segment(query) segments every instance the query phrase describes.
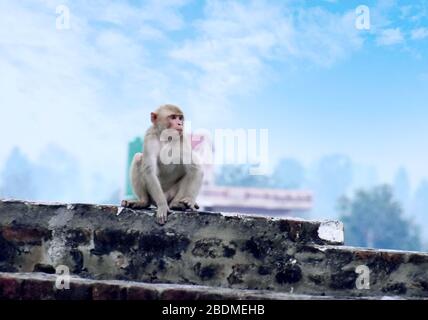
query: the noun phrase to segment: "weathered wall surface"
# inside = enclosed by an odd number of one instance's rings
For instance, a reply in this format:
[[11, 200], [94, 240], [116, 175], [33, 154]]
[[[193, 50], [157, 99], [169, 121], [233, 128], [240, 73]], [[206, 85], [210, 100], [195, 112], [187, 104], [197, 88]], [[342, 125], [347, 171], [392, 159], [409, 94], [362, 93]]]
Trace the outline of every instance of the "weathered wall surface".
[[[59, 278], [54, 275], [43, 273], [0, 273], [0, 299], [17, 300], [315, 300], [362, 299], [366, 300], [375, 299], [391, 299], [387, 296], [379, 297], [364, 296], [360, 297], [341, 297], [294, 294], [263, 290], [247, 290], [195, 285], [165, 284], [156, 284], [130, 281], [110, 280], [93, 280], [71, 276], [68, 289], [56, 288]], [[405, 299], [396, 295], [393, 299]]]
[[[374, 296], [397, 295], [405, 297], [428, 297], [428, 254], [359, 249], [340, 246], [344, 239], [342, 225], [337, 222], [315, 222], [299, 220], [277, 220], [260, 217], [236, 217], [204, 212], [177, 212], [170, 215], [167, 224], [163, 226], [156, 224], [152, 211], [121, 210], [114, 206], [99, 206], [80, 204], [42, 204], [14, 201], [0, 201], [0, 272], [38, 272], [53, 273], [58, 265], [67, 265], [71, 272], [79, 277], [102, 280], [127, 280], [156, 283], [190, 284], [239, 289], [264, 289], [278, 292], [313, 295], [350, 296]], [[356, 282], [358, 275], [355, 270], [358, 265], [366, 265], [370, 271], [370, 289], [356, 289]]]
[[43, 273], [0, 273], [0, 299], [17, 300], [308, 300], [312, 299], [321, 300], [327, 300], [336, 299], [336, 297], [324, 296], [302, 295], [260, 290], [246, 290], [194, 285], [164, 284], [157, 284], [127, 281], [111, 280], [93, 280], [75, 277], [71, 277], [68, 289], [57, 289], [56, 285], [58, 278], [54, 275]]

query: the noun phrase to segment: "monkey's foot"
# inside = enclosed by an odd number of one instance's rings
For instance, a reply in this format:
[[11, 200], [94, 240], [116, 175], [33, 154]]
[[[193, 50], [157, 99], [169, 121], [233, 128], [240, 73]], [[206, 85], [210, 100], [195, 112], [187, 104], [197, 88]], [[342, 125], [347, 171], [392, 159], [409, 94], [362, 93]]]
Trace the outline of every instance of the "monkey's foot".
[[150, 205], [150, 203], [148, 202], [137, 201], [127, 200], [122, 200], [121, 202], [121, 206], [123, 207], [137, 210], [142, 209], [148, 208]]
[[185, 205], [187, 209], [189, 209], [193, 211], [197, 211], [195, 210], [199, 209], [199, 205], [195, 202], [190, 200], [191, 199], [184, 199], [179, 202]]
[[195, 211], [198, 209], [199, 209], [199, 205], [195, 202], [188, 198], [185, 198], [176, 203], [171, 204], [171, 209], [183, 211], [189, 209]]
[[172, 210], [179, 211], [183, 211], [187, 209], [187, 206], [183, 203], [179, 202], [175, 202], [177, 203], [171, 203], [170, 205], [170, 209]]

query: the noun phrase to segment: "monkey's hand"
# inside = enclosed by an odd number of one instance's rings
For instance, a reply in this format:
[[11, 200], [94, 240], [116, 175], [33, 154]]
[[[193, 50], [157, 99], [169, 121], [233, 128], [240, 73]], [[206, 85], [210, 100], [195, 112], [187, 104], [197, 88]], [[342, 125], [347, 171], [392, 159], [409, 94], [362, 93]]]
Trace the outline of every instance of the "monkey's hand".
[[162, 225], [166, 223], [167, 219], [167, 215], [169, 211], [169, 210], [168, 206], [159, 206], [157, 209], [156, 214], [156, 218], [158, 223]]
[[185, 207], [194, 211], [195, 211], [200, 208], [199, 207], [197, 203], [193, 200], [190, 198], [186, 197], [179, 201], [179, 203], [183, 204]]

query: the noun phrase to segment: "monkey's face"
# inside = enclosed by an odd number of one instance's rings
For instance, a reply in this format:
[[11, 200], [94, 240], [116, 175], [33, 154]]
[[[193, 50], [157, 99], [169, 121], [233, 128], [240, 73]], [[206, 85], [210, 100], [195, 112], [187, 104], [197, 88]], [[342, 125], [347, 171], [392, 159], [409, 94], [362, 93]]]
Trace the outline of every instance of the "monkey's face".
[[177, 106], [171, 105], [164, 105], [160, 107], [155, 111], [151, 113], [151, 122], [160, 134], [164, 129], [173, 129], [177, 131], [181, 137], [183, 133], [184, 117], [182, 112]]
[[183, 115], [175, 114], [173, 114], [168, 116], [168, 129], [174, 129], [178, 131], [181, 136], [183, 132], [184, 119]]

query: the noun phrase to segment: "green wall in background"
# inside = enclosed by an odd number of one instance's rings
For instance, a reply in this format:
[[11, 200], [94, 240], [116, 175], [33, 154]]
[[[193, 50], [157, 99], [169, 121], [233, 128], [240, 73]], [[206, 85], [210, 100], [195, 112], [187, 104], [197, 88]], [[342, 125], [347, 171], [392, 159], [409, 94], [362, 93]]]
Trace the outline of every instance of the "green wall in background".
[[125, 191], [126, 189], [125, 198], [127, 199], [131, 199], [135, 198], [135, 197], [132, 190], [129, 171], [130, 173], [130, 168], [134, 155], [138, 152], [142, 152], [143, 148], [143, 139], [140, 137], [136, 137], [133, 141], [129, 142], [128, 147], [128, 158], [126, 176], [126, 186]]

